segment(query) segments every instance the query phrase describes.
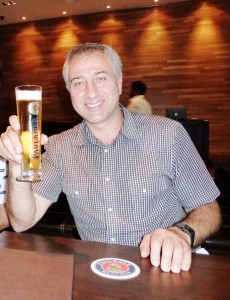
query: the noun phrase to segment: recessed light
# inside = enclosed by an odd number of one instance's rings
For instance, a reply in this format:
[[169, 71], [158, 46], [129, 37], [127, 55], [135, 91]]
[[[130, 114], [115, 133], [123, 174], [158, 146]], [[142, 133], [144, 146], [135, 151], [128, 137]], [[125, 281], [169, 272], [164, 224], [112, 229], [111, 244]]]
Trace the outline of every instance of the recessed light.
[[110, 9], [112, 7], [109, 5], [108, 4], [107, 9]]
[[6, 1], [1, 3], [4, 5], [8, 5], [6, 6], [14, 5], [17, 3], [14, 1]]
[[64, 10], [62, 14], [65, 15], [68, 13], [65, 11]]
[[22, 17], [23, 20], [26, 20], [26, 17]]

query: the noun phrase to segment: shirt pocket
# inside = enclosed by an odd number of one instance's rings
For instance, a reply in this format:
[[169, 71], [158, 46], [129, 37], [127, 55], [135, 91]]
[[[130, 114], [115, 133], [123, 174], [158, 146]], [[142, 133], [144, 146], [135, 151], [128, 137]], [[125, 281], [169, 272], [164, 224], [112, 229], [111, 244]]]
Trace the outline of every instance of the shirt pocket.
[[[163, 199], [165, 194], [172, 190], [172, 181], [170, 177], [166, 173], [158, 172], [154, 172], [146, 174], [141, 174], [137, 177], [134, 176], [128, 179], [126, 183], [127, 197], [127, 203], [129, 207], [127, 207], [127, 211], [130, 210], [139, 218], [146, 217], [151, 214], [152, 214], [155, 209], [156, 211], [162, 198]], [[162, 204], [159, 205], [162, 206]]]
[[63, 183], [63, 190], [69, 200], [69, 205], [76, 211], [77, 208], [78, 212], [78, 213], [85, 212], [87, 212], [93, 215], [99, 210], [99, 211], [103, 209], [103, 205], [102, 196], [99, 192], [97, 187], [95, 185], [92, 180], [91, 180], [86, 176], [81, 176], [80, 178], [76, 179], [70, 179], [72, 180], [65, 179]]

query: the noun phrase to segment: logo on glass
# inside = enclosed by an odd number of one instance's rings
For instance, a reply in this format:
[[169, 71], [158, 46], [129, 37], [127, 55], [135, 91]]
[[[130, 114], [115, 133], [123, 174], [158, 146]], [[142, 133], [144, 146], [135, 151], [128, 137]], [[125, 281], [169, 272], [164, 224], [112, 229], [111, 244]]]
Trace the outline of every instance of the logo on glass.
[[38, 115], [40, 110], [40, 106], [38, 102], [31, 102], [28, 107], [29, 113], [34, 115]]

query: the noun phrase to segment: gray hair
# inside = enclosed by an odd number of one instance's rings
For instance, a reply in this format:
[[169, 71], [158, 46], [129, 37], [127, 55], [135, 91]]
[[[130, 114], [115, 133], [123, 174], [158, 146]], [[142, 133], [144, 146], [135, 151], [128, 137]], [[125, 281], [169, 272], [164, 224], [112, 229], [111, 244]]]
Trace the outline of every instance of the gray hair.
[[115, 50], [108, 46], [103, 44], [97, 43], [83, 43], [85, 44], [80, 44], [76, 46], [71, 50], [68, 52], [65, 61], [63, 68], [62, 74], [65, 82], [66, 83], [66, 87], [69, 91], [70, 78], [69, 77], [69, 62], [75, 58], [73, 57], [79, 56], [83, 54], [90, 54], [99, 51], [103, 52], [105, 56], [110, 64], [114, 72], [114, 74], [118, 80], [122, 78], [122, 64], [120, 58], [118, 54]]

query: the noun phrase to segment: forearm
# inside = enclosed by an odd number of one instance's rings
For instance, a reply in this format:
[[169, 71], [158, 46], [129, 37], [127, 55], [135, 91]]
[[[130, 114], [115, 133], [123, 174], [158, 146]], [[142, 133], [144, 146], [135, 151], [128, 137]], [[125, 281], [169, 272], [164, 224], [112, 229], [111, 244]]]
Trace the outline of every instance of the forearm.
[[204, 205], [196, 209], [189, 212], [188, 212], [187, 216], [182, 222], [186, 224], [192, 228], [195, 232], [195, 237], [194, 246], [197, 246], [201, 244], [210, 236], [219, 230], [221, 223], [221, 215], [219, 206], [216, 200], [215, 202], [205, 205]]
[[35, 222], [36, 207], [35, 202], [34, 196], [31, 188], [31, 184], [28, 182], [20, 182], [15, 179], [20, 174], [21, 170], [20, 165], [16, 165], [12, 163], [9, 163], [8, 199], [6, 203], [7, 207], [7, 211], [10, 222], [15, 231], [23, 231], [33, 226]]
[[[150, 255], [150, 259], [153, 266], [161, 266], [161, 269], [166, 272], [172, 271], [178, 274], [181, 270], [188, 271], [191, 265], [191, 239], [188, 234], [184, 232], [176, 226], [174, 226], [165, 229], [159, 228], [145, 235], [142, 240], [140, 245], [141, 257], [145, 258]], [[197, 246], [203, 243], [206, 238], [211, 235], [219, 229], [221, 222], [221, 216], [219, 207], [216, 201], [214, 202], [200, 207], [187, 213], [187, 217], [180, 221], [191, 227], [195, 232], [195, 241], [194, 246]]]

